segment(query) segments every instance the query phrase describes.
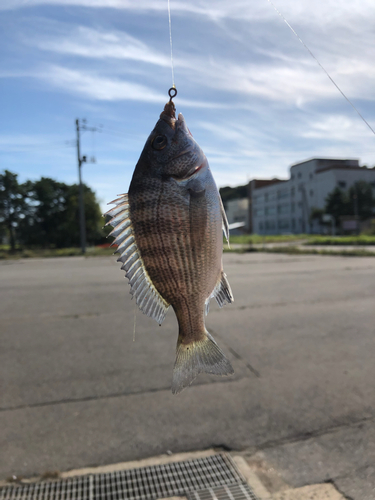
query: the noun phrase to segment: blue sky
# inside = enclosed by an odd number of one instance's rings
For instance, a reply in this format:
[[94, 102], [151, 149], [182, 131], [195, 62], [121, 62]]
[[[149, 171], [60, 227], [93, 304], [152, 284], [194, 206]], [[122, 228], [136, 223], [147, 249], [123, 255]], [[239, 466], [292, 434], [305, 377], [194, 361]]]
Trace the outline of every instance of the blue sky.
[[[20, 181], [48, 176], [70, 183], [77, 182], [76, 150], [73, 146], [75, 118], [86, 118], [88, 126], [101, 127], [102, 133], [85, 132], [82, 137], [82, 154], [95, 155], [98, 162], [83, 166], [83, 180], [95, 190], [103, 207], [118, 193], [127, 192], [133, 170], [144, 144], [162, 109], [172, 82], [170, 56], [167, 0], [0, 0], [0, 110], [0, 167], [18, 173]], [[218, 186], [243, 184], [252, 178], [287, 177], [290, 164], [317, 156], [360, 158], [360, 164], [375, 165], [375, 137], [341, 95], [282, 20], [267, 0], [170, 0], [172, 20], [173, 53], [178, 96], [175, 100], [177, 111], [183, 113], [190, 129], [207, 156]], [[276, 5], [338, 84], [375, 129], [375, 2], [371, 0], [298, 0], [273, 0]]]

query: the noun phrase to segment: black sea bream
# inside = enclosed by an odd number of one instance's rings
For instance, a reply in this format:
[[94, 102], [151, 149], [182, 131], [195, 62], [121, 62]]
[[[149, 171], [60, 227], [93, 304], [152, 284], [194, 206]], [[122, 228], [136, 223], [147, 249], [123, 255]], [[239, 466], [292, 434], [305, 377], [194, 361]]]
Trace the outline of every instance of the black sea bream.
[[179, 325], [176, 360], [173, 373], [172, 392], [177, 393], [190, 384], [200, 372], [221, 375], [233, 374], [233, 368], [204, 326], [210, 299], [214, 297], [220, 307], [233, 301], [233, 296], [222, 265], [222, 231], [228, 236], [228, 224], [220, 196], [204, 153], [191, 135], [181, 113], [176, 120], [174, 103], [170, 101], [166, 105], [145, 145], [135, 169], [128, 193], [113, 201], [116, 206], [105, 215], [113, 217], [109, 222], [114, 228], [111, 233], [125, 271], [131, 287], [131, 293], [142, 311], [161, 324], [170, 305], [174, 309]]

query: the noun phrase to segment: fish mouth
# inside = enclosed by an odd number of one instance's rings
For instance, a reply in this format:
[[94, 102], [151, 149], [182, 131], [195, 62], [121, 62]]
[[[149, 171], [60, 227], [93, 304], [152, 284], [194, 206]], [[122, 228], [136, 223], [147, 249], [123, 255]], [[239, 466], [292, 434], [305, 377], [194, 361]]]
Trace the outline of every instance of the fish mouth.
[[190, 169], [184, 176], [180, 177], [173, 176], [176, 180], [181, 181], [183, 181], [191, 178], [194, 176], [208, 165], [208, 164], [206, 157], [200, 165], [197, 165]]
[[178, 129], [182, 129], [183, 131], [184, 132], [192, 137], [192, 135], [186, 124], [186, 122], [181, 112], [178, 114], [178, 118], [176, 122], [176, 128]]
[[193, 137], [190, 131], [187, 126], [184, 118], [181, 113], [178, 114], [178, 118], [176, 120], [176, 109], [174, 103], [170, 100], [165, 106], [163, 111], [160, 115], [160, 119], [167, 123], [176, 133], [178, 129], [182, 129], [184, 133]]
[[176, 120], [175, 111], [176, 111], [174, 103], [170, 100], [164, 107], [163, 111], [160, 115], [160, 119], [164, 121], [174, 130], [176, 129], [176, 122], [179, 120]]
[[207, 159], [205, 158], [203, 162], [199, 165], [194, 167], [190, 170], [189, 169], [188, 173], [182, 178], [185, 179], [189, 178], [196, 174], [204, 168], [207, 164]]

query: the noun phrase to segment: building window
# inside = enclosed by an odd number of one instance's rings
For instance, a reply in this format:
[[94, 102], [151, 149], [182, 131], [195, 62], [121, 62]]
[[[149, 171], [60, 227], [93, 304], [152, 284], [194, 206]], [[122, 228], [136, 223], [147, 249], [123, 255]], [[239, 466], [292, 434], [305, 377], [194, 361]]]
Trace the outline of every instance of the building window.
[[313, 173], [309, 173], [311, 174], [309, 176], [311, 181], [313, 178]]
[[259, 230], [262, 231], [263, 229], [263, 222], [260, 222], [259, 225]]
[[286, 189], [280, 189], [282, 190], [278, 190], [277, 195], [278, 195], [278, 199], [283, 199], [288, 197], [288, 190]]
[[295, 189], [293, 186], [291, 189], [291, 195], [294, 196], [295, 194]]
[[291, 205], [291, 212], [295, 212], [295, 204], [294, 201]]
[[264, 214], [264, 210], [263, 208], [261, 209], [256, 209], [255, 211], [255, 215], [258, 216], [263, 216]]
[[268, 202], [268, 194], [267, 192], [264, 196], [265, 200], [265, 202]]
[[338, 181], [338, 186], [341, 188], [346, 188], [346, 181]]
[[275, 221], [271, 220], [272, 221], [266, 221], [265, 224], [265, 229], [268, 230], [274, 230], [275, 228]]
[[270, 206], [265, 209], [265, 215], [275, 215], [276, 213], [276, 207], [274, 206]]
[[302, 176], [301, 172], [298, 172], [298, 178], [301, 178]]
[[289, 209], [289, 205], [284, 203], [285, 204], [278, 205], [278, 214], [283, 214], [288, 213]]
[[313, 196], [314, 194], [314, 192], [311, 188], [310, 192], [310, 196]]

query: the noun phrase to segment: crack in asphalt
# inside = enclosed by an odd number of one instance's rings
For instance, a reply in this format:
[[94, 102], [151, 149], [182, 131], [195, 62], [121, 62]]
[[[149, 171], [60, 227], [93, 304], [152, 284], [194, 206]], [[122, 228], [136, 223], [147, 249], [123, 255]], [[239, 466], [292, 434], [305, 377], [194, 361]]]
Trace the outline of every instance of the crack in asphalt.
[[[54, 400], [7, 407], [0, 407], [0, 413], [20, 410], [25, 409], [59, 405], [62, 404], [69, 404], [82, 402], [103, 400], [143, 394], [162, 392], [171, 390], [171, 386], [169, 385], [166, 387], [155, 388], [144, 390], [132, 391], [128, 391], [97, 396], [89, 396], [78, 398], [66, 398], [59, 400]], [[221, 379], [203, 383], [199, 383], [194, 386], [195, 387], [205, 386], [217, 384], [225, 384], [238, 382], [246, 378], [245, 377], [231, 378]]]
[[[335, 481], [336, 481], [337, 478], [333, 479], [332, 478], [325, 482], [332, 484], [336, 490], [340, 493], [345, 500], [355, 500], [354, 498], [345, 494], [338, 486]], [[341, 476], [344, 477], [348, 477], [346, 476]]]
[[318, 437], [328, 434], [337, 432], [344, 429], [357, 426], [367, 422], [375, 421], [375, 414], [370, 417], [364, 417], [357, 420], [347, 423], [337, 424], [333, 426], [329, 426], [314, 430], [283, 437], [283, 438], [267, 441], [253, 447], [257, 450], [264, 450], [287, 444], [291, 444], [304, 441]]

